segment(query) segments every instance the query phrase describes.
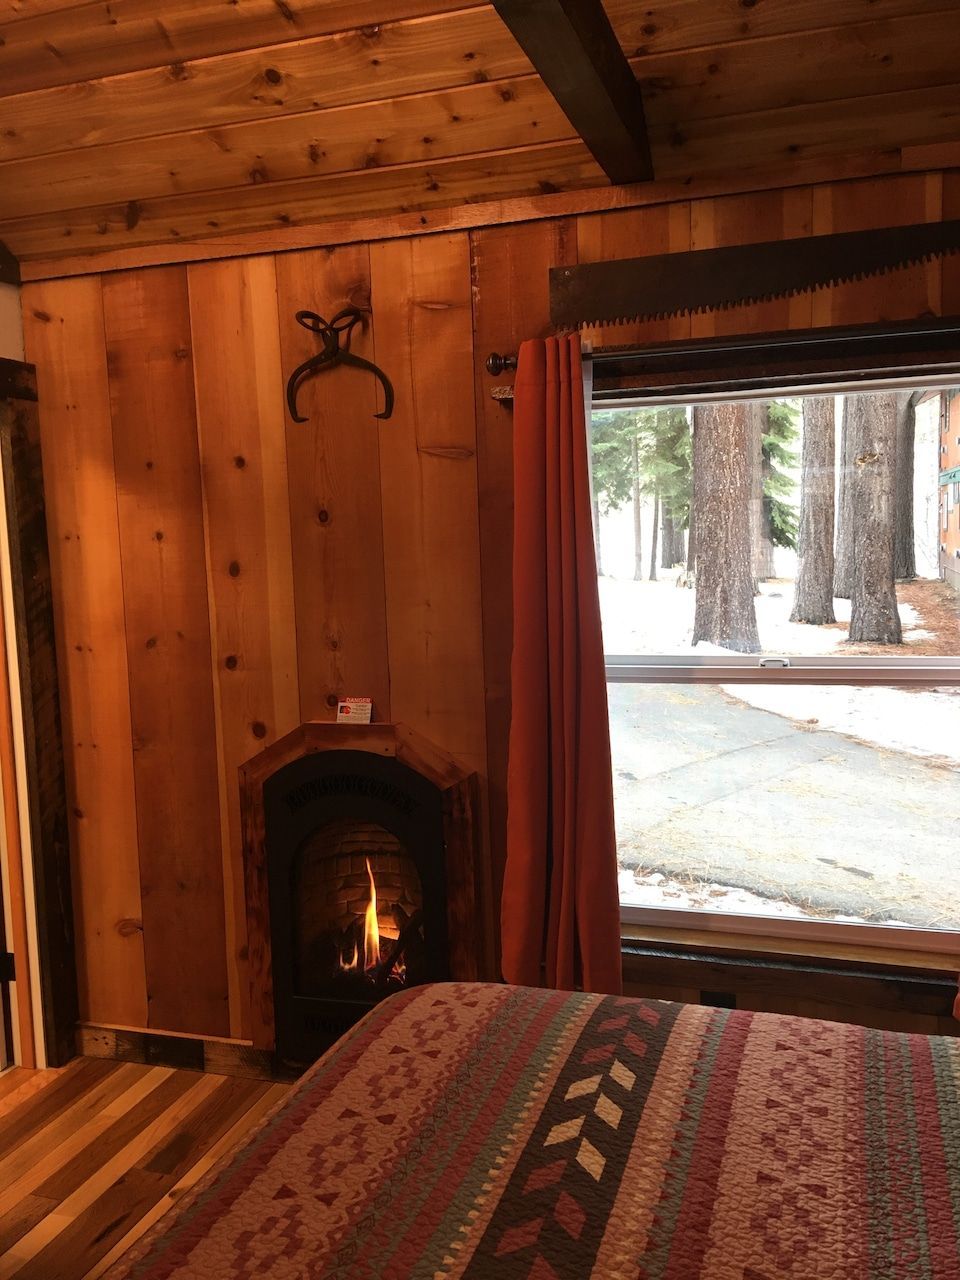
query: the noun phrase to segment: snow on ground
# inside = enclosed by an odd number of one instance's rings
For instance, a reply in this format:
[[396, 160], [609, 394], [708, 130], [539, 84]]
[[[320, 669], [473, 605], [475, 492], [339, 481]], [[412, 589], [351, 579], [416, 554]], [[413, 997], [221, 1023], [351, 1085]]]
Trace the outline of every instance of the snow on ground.
[[[808, 920], [829, 920], [835, 923], [868, 923], [862, 916], [808, 911], [791, 902], [766, 898], [741, 888], [734, 888], [713, 882], [686, 884], [658, 873], [649, 873], [641, 869], [634, 871], [622, 869], [618, 872], [620, 905], [671, 909], [720, 911], [727, 913]], [[909, 927], [905, 922], [884, 919], [883, 925]]]
[[771, 684], [721, 686], [728, 695], [757, 708], [828, 731], [834, 731], [880, 747], [913, 755], [950, 761], [960, 767], [960, 689], [914, 690], [908, 688], [786, 685]]
[[[883, 748], [960, 764], [960, 690], [798, 685], [771, 683], [725, 686], [725, 692], [750, 705], [798, 721], [851, 736]], [[603, 576], [599, 581], [605, 650], [609, 654], [728, 656], [729, 651], [716, 646], [692, 643], [696, 592], [679, 585], [680, 570], [664, 570], [662, 580], [653, 582]], [[834, 599], [837, 627], [790, 623], [794, 582], [781, 579], [763, 583], [755, 603], [761, 643], [765, 654], [801, 657], [843, 655], [850, 615], [850, 600]], [[900, 602], [904, 646], [931, 638], [913, 606]]]
[[[723, 654], [724, 650], [701, 643], [694, 647], [692, 641], [695, 607], [695, 591], [679, 585], [681, 570], [661, 570], [662, 578], [655, 582], [601, 576], [599, 587], [605, 651], [609, 654]], [[795, 584], [789, 580], [778, 579], [762, 583], [755, 601], [758, 628], [763, 652], [770, 655], [813, 656], [843, 654], [850, 617], [850, 600], [834, 600], [837, 626], [814, 626], [789, 622]], [[904, 645], [929, 639], [914, 608], [901, 602], [900, 609]]]

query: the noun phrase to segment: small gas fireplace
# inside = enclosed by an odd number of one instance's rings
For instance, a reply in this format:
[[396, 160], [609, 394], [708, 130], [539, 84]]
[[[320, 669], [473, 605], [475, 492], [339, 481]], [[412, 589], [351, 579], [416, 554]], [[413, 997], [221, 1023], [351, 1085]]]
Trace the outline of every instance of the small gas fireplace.
[[399, 726], [350, 726], [307, 724], [256, 757], [241, 769], [250, 963], [255, 1045], [275, 1048], [282, 1059], [301, 1062], [311, 1060], [378, 1001], [409, 986], [453, 977], [470, 978], [480, 976], [474, 846], [475, 779]]

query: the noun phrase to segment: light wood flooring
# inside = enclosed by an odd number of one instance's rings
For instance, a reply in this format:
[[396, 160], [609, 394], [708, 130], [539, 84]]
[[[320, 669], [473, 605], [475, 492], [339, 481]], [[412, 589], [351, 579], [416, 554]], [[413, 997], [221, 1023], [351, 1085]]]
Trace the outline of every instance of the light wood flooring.
[[265, 1112], [284, 1096], [291, 1085], [162, 1067], [79, 1057], [61, 1070], [29, 1071], [15, 1068], [0, 1074], [0, 1280], [95, 1280], [226, 1151], [241, 1141]]

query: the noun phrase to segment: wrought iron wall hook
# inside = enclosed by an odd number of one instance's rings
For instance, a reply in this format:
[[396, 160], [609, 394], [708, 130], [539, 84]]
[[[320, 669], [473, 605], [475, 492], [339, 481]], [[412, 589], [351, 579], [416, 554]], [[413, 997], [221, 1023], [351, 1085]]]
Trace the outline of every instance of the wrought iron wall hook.
[[321, 336], [323, 343], [323, 349], [296, 368], [287, 382], [287, 403], [292, 419], [297, 422], [306, 422], [307, 418], [300, 416], [297, 409], [297, 396], [301, 384], [309, 375], [337, 365], [347, 365], [371, 371], [381, 383], [384, 393], [384, 410], [374, 415], [378, 420], [391, 418], [394, 404], [394, 390], [388, 377], [373, 363], [350, 352], [350, 342], [354, 326], [363, 323], [364, 313], [361, 308], [347, 307], [338, 312], [329, 322], [316, 313], [305, 309], [297, 312], [295, 318], [300, 325]]

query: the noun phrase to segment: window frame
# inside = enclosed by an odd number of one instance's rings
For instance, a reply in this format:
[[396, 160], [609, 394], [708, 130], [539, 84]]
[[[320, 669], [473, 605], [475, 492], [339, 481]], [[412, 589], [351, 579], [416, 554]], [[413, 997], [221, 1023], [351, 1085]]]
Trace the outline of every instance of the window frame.
[[[586, 351], [588, 408], [594, 411], [817, 394], [839, 394], [911, 388], [946, 390], [960, 386], [960, 320], [950, 319], [921, 324], [865, 326], [672, 343], [640, 348]], [[605, 654], [606, 683], [745, 683], [904, 687], [917, 686], [960, 687], [960, 656], [903, 658], [775, 655]], [[818, 944], [832, 944], [917, 954], [960, 954], [960, 931], [775, 916], [750, 915], [698, 909], [620, 905], [621, 924], [626, 927], [775, 939]], [[829, 366], [817, 375], [814, 365], [825, 361]]]

